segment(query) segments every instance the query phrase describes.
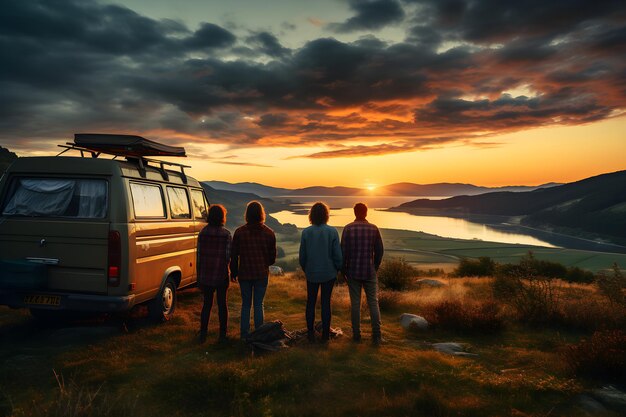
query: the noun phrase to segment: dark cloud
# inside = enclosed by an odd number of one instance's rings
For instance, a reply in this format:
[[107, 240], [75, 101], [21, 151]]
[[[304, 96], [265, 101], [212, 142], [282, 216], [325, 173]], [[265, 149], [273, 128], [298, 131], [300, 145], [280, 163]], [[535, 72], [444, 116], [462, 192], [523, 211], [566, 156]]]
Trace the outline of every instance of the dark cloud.
[[288, 119], [288, 115], [284, 113], [280, 113], [278, 114], [266, 114], [262, 115], [257, 123], [261, 127], [276, 127], [283, 126], [287, 123]]
[[223, 48], [231, 45], [235, 42], [236, 38], [231, 32], [219, 26], [209, 23], [203, 23], [199, 29], [191, 36], [184, 40], [184, 44], [190, 48], [198, 49], [209, 48]]
[[[475, 132], [502, 133], [537, 126], [587, 123], [623, 112], [626, 95], [626, 63], [622, 53], [626, 48], [626, 7], [611, 1], [598, 1], [594, 11], [574, 0], [586, 13], [571, 9], [570, 2], [531, 2], [529, 6], [489, 1], [418, 1], [420, 7], [406, 7], [416, 14], [403, 42], [382, 41], [370, 34], [348, 43], [330, 37], [314, 39], [292, 50], [283, 47], [278, 36], [268, 32], [250, 32], [242, 38], [216, 24], [204, 23], [194, 32], [178, 21], [150, 19], [124, 7], [106, 5], [93, 1], [9, 1], [0, 17], [0, 143], [22, 142], [18, 146], [45, 149], [45, 139], [57, 143], [79, 130], [145, 133], [176, 142], [194, 140], [238, 146], [337, 146], [321, 157], [407, 152], [461, 140], [459, 134], [473, 142]], [[358, 2], [359, 7], [375, 7], [376, 2]], [[484, 13], [485, 23], [475, 16], [478, 10]], [[370, 147], [362, 142], [387, 144]]]
[[596, 99], [591, 97], [584, 92], [569, 88], [565, 88], [548, 95], [532, 98], [524, 96], [513, 97], [506, 94], [494, 100], [483, 99], [471, 101], [457, 98], [437, 99], [415, 112], [416, 122], [435, 128], [456, 124], [462, 126], [466, 129], [478, 129], [482, 126], [491, 129], [503, 130], [529, 126], [535, 126], [552, 123], [554, 118], [558, 118], [560, 123], [582, 123], [607, 117], [611, 109], [598, 103]]
[[277, 38], [272, 34], [268, 32], [260, 32], [248, 37], [246, 40], [250, 44], [256, 49], [261, 52], [269, 56], [274, 57], [281, 57], [290, 53], [290, 49], [286, 48], [282, 46]]
[[598, 1], [582, 0], [553, 1], [535, 0], [518, 1], [482, 0], [402, 0], [406, 3], [414, 3], [419, 5], [417, 18], [422, 21], [428, 21], [440, 29], [454, 32], [458, 38], [478, 42], [502, 42], [528, 36], [556, 36], [574, 29], [583, 22], [600, 18], [604, 19], [608, 17], [624, 21], [624, 3], [619, 0], [602, 0]]
[[332, 23], [326, 26], [331, 30], [340, 33], [342, 33], [365, 30], [376, 30], [393, 23], [401, 22], [405, 16], [404, 10], [396, 0], [349, 0], [348, 2], [350, 7], [356, 14], [344, 22], [340, 23]]

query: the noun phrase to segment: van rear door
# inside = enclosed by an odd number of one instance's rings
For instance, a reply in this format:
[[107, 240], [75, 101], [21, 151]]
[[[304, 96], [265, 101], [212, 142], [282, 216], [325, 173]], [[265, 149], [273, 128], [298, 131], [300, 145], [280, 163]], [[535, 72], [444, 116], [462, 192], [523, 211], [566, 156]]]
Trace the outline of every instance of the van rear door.
[[109, 190], [108, 181], [102, 178], [60, 178], [15, 176], [8, 181], [8, 189], [1, 204], [0, 231], [0, 258], [8, 260], [24, 260], [46, 264], [48, 271], [47, 290], [102, 294], [107, 294], [107, 268], [109, 223], [108, 216], [108, 200]]

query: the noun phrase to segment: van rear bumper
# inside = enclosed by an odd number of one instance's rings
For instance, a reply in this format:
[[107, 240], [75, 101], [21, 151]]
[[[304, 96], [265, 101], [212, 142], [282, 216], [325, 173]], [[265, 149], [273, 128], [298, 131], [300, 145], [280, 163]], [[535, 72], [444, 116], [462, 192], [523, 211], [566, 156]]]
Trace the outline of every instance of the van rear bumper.
[[[52, 310], [65, 310], [95, 312], [117, 312], [129, 310], [135, 305], [135, 295], [119, 296], [107, 296], [44, 291], [26, 291], [4, 290], [0, 289], [0, 305], [5, 305], [12, 308], [32, 308]], [[33, 295], [39, 295], [47, 297], [58, 297], [59, 305], [31, 304], [25, 302], [26, 297]]]

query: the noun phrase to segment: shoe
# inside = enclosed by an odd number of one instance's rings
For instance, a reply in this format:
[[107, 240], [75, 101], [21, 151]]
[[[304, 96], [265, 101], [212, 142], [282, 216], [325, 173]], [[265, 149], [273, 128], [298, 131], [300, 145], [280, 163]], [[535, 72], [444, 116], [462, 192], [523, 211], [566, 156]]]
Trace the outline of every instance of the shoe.
[[220, 344], [224, 344], [228, 342], [228, 338], [227, 338], [226, 334], [220, 334], [217, 340], [217, 343]]
[[361, 341], [361, 334], [359, 333], [355, 333], [354, 335], [353, 333], [352, 341], [355, 343], [360, 343]]
[[205, 342], [207, 338], [207, 331], [205, 330], [201, 330], [198, 339], [198, 343], [201, 344], [205, 343]]
[[307, 339], [309, 343], [315, 343], [315, 332], [313, 331], [308, 331], [307, 334]]
[[387, 340], [385, 339], [380, 335], [374, 335], [372, 340], [372, 344], [377, 347], [382, 345], [387, 344]]
[[329, 342], [330, 338], [329, 333], [323, 333], [321, 338], [321, 342], [325, 344], [327, 344]]

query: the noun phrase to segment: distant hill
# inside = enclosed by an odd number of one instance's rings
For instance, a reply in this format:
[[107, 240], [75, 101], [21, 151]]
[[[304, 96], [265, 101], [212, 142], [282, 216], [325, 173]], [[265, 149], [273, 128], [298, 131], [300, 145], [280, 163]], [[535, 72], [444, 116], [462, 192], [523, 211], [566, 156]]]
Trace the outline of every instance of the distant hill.
[[458, 196], [442, 200], [420, 199], [405, 203], [390, 210], [418, 213], [431, 212], [467, 215], [481, 214], [511, 216], [523, 216], [522, 223], [527, 225], [559, 227], [617, 237], [622, 243], [626, 237], [626, 171], [618, 171], [589, 178], [575, 182], [527, 192], [495, 192], [473, 196]]
[[253, 182], [230, 183], [223, 181], [212, 180], [203, 182], [215, 189], [233, 191], [245, 193], [252, 193], [262, 197], [270, 197], [282, 195], [285, 195], [291, 192], [292, 190], [284, 188], [273, 187]]
[[[247, 203], [253, 200], [256, 200], [262, 203], [267, 213], [274, 211], [278, 211], [283, 209], [284, 205], [267, 198], [264, 198], [252, 193], [244, 193], [226, 190], [219, 190], [214, 188], [208, 184], [210, 182], [200, 182], [203, 188], [210, 204], [222, 204], [227, 210], [227, 222], [226, 226], [232, 231], [239, 226], [245, 223], [244, 216]], [[283, 226], [274, 218], [267, 214], [266, 221], [267, 225], [276, 231], [280, 230]]]
[[17, 155], [7, 149], [0, 146], [0, 176], [16, 158], [17, 160]]
[[422, 196], [446, 196], [475, 195], [498, 191], [508, 191], [517, 192], [530, 191], [541, 188], [546, 188], [558, 185], [560, 184], [550, 183], [538, 186], [515, 186], [493, 187], [486, 187], [460, 183], [445, 183], [425, 184], [403, 183], [397, 183], [377, 188], [377, 190], [383, 191], [387, 195]]
[[497, 191], [528, 191], [555, 186], [560, 184], [552, 183], [536, 186], [483, 187], [470, 184], [452, 183], [419, 184], [404, 182], [381, 186], [372, 191], [362, 188], [338, 186], [334, 187], [316, 186], [294, 189], [278, 188], [250, 182], [237, 183], [233, 184], [223, 181], [206, 181], [205, 183], [216, 189], [249, 193], [253, 193], [263, 197], [290, 196], [347, 196], [370, 195], [374, 194], [378, 196], [443, 196], [474, 195]]
[[368, 191], [364, 189], [338, 186], [334, 187], [315, 186], [310, 187], [301, 188], [290, 191], [287, 195], [302, 196], [342, 196], [361, 195], [368, 194]]

